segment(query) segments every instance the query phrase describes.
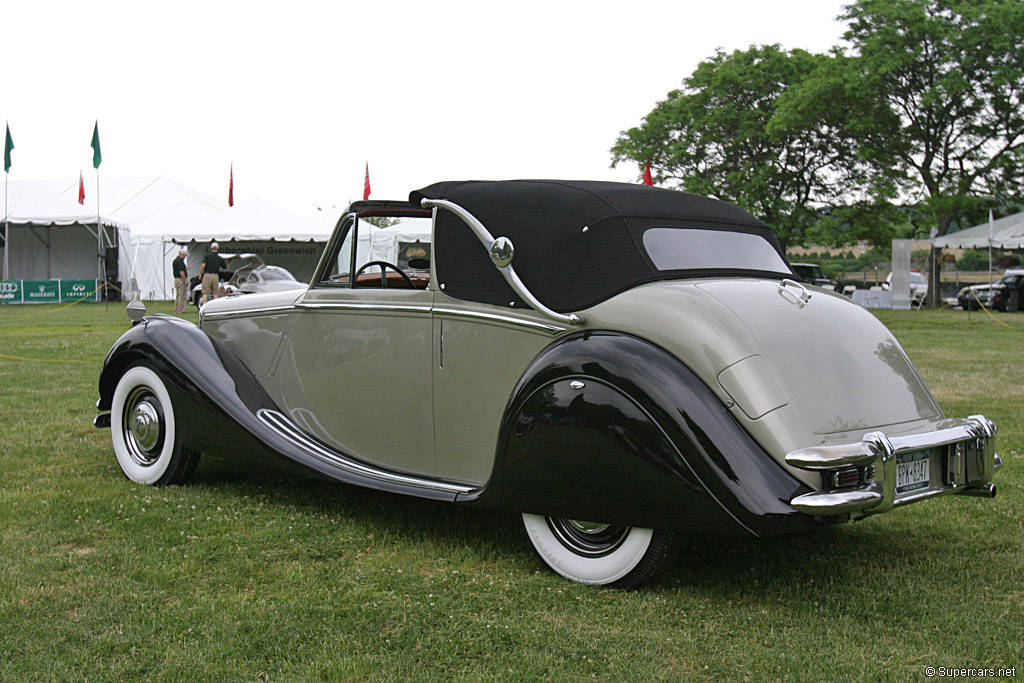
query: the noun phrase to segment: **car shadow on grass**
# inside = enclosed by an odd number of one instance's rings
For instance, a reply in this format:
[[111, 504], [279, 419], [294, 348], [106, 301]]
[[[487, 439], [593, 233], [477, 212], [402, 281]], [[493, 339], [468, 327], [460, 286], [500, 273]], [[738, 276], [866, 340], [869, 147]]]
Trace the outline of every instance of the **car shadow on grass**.
[[223, 488], [227, 494], [260, 498], [301, 512], [320, 513], [378, 530], [378, 536], [458, 547], [470, 546], [489, 556], [532, 558], [532, 551], [518, 514], [508, 512], [454, 505], [450, 503], [365, 488], [304, 475], [288, 470], [266, 466], [239, 470], [233, 462], [204, 455], [192, 485]]
[[[926, 542], [905, 528], [909, 521], [872, 520], [826, 528], [804, 534], [766, 538], [687, 536], [679, 537], [676, 561], [645, 590], [664, 592], [698, 588], [729, 598], [759, 590], [778, 595], [806, 595], [809, 587], [869, 586], [864, 577], [909, 572], [927, 563], [942, 539], [931, 538]], [[306, 476], [270, 467], [248, 467], [242, 471], [233, 461], [204, 457], [196, 474], [195, 485], [222, 489], [225, 495], [256, 498], [302, 512], [323, 514], [375, 530], [378, 536], [430, 544], [442, 549], [471, 547], [485, 557], [503, 559], [540, 570], [546, 567], [534, 554], [517, 513], [475, 508], [358, 487]]]

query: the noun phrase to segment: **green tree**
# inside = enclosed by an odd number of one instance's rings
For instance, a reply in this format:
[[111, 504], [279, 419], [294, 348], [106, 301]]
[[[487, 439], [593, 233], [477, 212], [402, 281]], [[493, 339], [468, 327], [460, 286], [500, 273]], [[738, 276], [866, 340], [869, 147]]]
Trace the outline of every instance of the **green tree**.
[[[891, 112], [887, 119], [865, 120], [856, 142], [859, 157], [871, 160], [883, 148], [897, 163], [875, 164], [878, 173], [902, 187], [905, 200], [918, 206], [918, 220], [927, 233], [944, 236], [957, 218], [977, 211], [980, 205], [1021, 193], [1024, 159], [1024, 50], [1020, 45], [1024, 29], [1024, 4], [1018, 0], [860, 0], [848, 6], [842, 18], [850, 23], [844, 37], [852, 49], [852, 59], [848, 59], [845, 80], [864, 93], [870, 93]], [[937, 282], [939, 258], [932, 250], [932, 282]], [[933, 304], [939, 301], [939, 287], [930, 288]]]
[[744, 207], [774, 227], [783, 246], [803, 243], [809, 228], [820, 219], [820, 206], [838, 206], [849, 184], [850, 169], [862, 167], [845, 146], [835, 144], [835, 109], [824, 122], [799, 116], [777, 117], [780, 99], [786, 91], [823, 67], [832, 57], [799, 50], [786, 51], [776, 44], [728, 53], [719, 50], [684, 80], [683, 88], [671, 92], [645, 118], [640, 126], [622, 132], [612, 149], [613, 166], [623, 162], [636, 163], [640, 169], [649, 161], [657, 183], [718, 198]]

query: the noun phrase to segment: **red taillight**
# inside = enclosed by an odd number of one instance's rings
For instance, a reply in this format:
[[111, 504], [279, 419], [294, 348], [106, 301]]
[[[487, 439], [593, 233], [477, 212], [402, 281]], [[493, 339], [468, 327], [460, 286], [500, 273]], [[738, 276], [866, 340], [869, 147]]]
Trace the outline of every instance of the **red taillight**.
[[857, 468], [851, 468], [837, 471], [833, 473], [832, 479], [833, 487], [838, 488], [857, 485], [861, 480], [861, 471]]

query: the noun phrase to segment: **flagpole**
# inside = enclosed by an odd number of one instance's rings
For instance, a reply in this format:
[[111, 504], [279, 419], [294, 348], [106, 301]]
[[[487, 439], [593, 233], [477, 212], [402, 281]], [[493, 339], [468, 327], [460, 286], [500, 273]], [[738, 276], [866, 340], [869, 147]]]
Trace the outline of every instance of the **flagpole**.
[[106, 300], [106, 282], [104, 265], [105, 261], [103, 231], [100, 214], [100, 183], [99, 168], [102, 159], [101, 155], [98, 130], [98, 119], [95, 124], [91, 144], [93, 151], [93, 164], [96, 171], [97, 227], [97, 242], [98, 246], [97, 255], [98, 277], [98, 291], [102, 292], [101, 296]]
[[104, 245], [103, 234], [103, 229], [100, 218], [99, 173], [97, 166], [96, 173], [97, 217], [98, 258], [98, 284], [100, 287], [101, 297], [105, 298], [105, 289], [104, 254], [103, 249]]
[[9, 123], [6, 123], [4, 164], [5, 168], [5, 197], [4, 220], [4, 249], [3, 272], [3, 280], [9, 280], [9, 253], [10, 249], [9, 238], [9, 211], [8, 207], [9, 177], [9, 172], [11, 164], [10, 154], [14, 147], [9, 128]]
[[9, 171], [5, 171], [5, 207], [4, 252], [3, 275], [3, 280], [9, 280], [9, 226], [8, 203], [8, 189]]

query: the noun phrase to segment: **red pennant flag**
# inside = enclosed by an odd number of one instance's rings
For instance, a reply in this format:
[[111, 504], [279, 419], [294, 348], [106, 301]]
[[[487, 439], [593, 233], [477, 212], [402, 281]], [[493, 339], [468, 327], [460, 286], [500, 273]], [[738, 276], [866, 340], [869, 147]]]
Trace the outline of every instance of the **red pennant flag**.
[[650, 163], [646, 161], [644, 176], [643, 180], [643, 184], [649, 186], [653, 186], [653, 182], [652, 177]]
[[229, 207], [233, 207], [233, 161], [230, 168], [230, 175], [229, 190], [228, 201]]
[[367, 161], [365, 174], [364, 187], [363, 200], [368, 200], [370, 196], [371, 190], [370, 180], [368, 168], [368, 163]]
[[84, 179], [80, 170], [80, 176], [79, 191], [78, 202], [80, 205], [84, 205], [85, 198]]

